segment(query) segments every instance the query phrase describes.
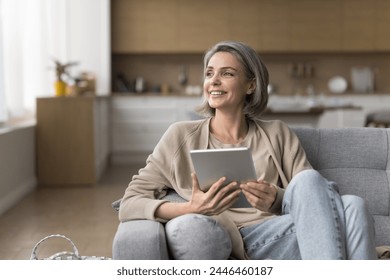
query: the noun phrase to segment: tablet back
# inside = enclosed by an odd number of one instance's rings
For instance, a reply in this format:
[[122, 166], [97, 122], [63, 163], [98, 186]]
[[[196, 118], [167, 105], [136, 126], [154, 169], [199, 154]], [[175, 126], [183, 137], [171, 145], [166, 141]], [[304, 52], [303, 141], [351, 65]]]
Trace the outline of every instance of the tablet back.
[[[256, 174], [251, 152], [248, 148], [233, 148], [231, 149], [220, 149], [194, 150], [190, 151], [191, 157], [199, 183], [201, 190], [206, 191], [220, 178], [224, 176], [226, 177], [226, 184], [236, 180], [238, 183], [250, 180], [256, 180]], [[232, 208], [241, 208], [252, 207], [242, 192], [241, 192], [238, 199], [232, 206]]]
[[[256, 180], [256, 174], [251, 153], [249, 149], [244, 147], [245, 148], [218, 149], [196, 150], [191, 150], [190, 153], [193, 165], [199, 181], [200, 187], [203, 191], [209, 190], [210, 186], [223, 176], [227, 178], [226, 184], [236, 180], [238, 183], [250, 180]], [[249, 207], [247, 206], [239, 206], [242, 207]]]

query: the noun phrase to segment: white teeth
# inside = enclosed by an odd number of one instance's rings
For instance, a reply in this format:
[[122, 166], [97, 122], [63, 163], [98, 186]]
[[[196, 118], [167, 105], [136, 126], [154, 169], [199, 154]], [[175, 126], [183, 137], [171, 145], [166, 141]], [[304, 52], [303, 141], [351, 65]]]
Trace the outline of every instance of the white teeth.
[[209, 93], [212, 95], [222, 95], [226, 92], [220, 91], [210, 91]]

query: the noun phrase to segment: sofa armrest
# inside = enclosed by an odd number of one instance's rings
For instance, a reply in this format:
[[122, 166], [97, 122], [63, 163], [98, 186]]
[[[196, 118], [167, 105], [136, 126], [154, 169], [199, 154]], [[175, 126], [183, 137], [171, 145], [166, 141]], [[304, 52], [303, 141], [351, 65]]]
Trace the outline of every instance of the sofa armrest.
[[136, 220], [120, 223], [119, 225], [113, 241], [113, 259], [122, 260], [156, 260], [169, 259], [168, 251], [166, 242], [164, 226], [159, 222], [147, 220]]

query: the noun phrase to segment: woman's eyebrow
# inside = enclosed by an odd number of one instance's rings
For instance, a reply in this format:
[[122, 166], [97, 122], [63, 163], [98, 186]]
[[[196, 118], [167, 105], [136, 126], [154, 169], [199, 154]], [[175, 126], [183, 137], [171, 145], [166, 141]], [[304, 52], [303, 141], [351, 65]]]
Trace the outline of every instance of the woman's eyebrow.
[[[230, 70], [237, 71], [237, 69], [233, 67], [229, 66], [225, 66], [227, 67], [222, 67], [219, 69], [226, 70]], [[214, 69], [214, 67], [213, 66], [209, 66], [205, 69]]]

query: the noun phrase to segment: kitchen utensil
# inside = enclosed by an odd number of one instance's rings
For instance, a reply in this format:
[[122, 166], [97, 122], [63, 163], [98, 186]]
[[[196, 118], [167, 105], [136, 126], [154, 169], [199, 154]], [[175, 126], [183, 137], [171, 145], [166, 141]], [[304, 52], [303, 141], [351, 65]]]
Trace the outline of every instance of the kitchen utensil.
[[178, 78], [180, 85], [185, 86], [188, 82], [187, 71], [185, 66], [182, 66], [180, 73], [179, 71], [179, 76]]
[[348, 84], [345, 78], [341, 76], [335, 76], [331, 78], [328, 83], [328, 87], [331, 93], [340, 94], [345, 92], [347, 88]]
[[141, 93], [144, 92], [145, 88], [145, 82], [143, 78], [141, 77], [137, 77], [135, 81], [135, 90], [137, 93]]
[[355, 92], [362, 93], [366, 93], [373, 92], [374, 90], [374, 71], [369, 67], [353, 67], [351, 70], [351, 77], [352, 87]]

